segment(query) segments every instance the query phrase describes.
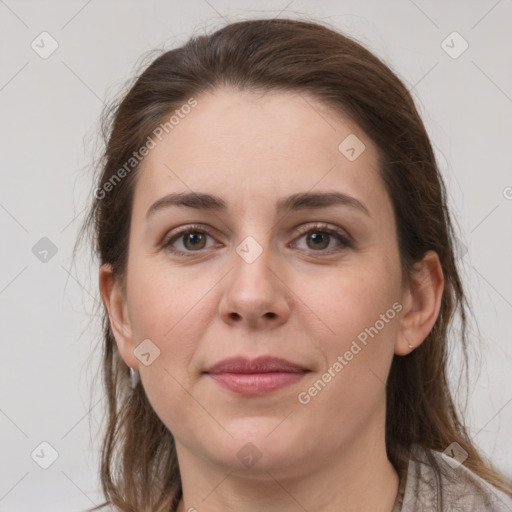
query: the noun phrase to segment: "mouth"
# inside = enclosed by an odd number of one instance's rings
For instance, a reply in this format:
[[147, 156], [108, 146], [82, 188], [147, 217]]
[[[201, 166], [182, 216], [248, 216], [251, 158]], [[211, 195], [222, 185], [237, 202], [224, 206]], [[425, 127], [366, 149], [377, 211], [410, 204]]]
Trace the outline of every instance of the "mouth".
[[237, 357], [224, 360], [214, 365], [204, 372], [210, 378], [220, 386], [233, 392], [244, 395], [255, 396], [267, 394], [299, 381], [310, 371], [302, 366], [287, 360], [275, 357], [263, 356], [256, 359], [251, 359], [243, 357]]

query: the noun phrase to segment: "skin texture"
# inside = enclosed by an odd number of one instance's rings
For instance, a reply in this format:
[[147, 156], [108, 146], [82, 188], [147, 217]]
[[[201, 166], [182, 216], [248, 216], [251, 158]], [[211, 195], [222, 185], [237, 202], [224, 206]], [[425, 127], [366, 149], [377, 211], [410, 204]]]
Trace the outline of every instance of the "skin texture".
[[[184, 494], [178, 510], [219, 511], [392, 511], [399, 479], [385, 452], [385, 383], [394, 354], [404, 356], [424, 341], [437, 319], [444, 282], [437, 254], [429, 251], [408, 284], [402, 282], [395, 221], [391, 202], [379, 175], [377, 148], [357, 125], [307, 95], [279, 92], [262, 95], [223, 88], [197, 97], [198, 105], [153, 148], [141, 164], [134, 198], [125, 293], [106, 264], [100, 269], [99, 284], [121, 354], [126, 364], [139, 370], [145, 391], [156, 413], [175, 436]], [[216, 362], [237, 355], [272, 355], [288, 359], [311, 370], [298, 382], [263, 396], [247, 397], [227, 391], [202, 372]], [[360, 332], [374, 325], [396, 302], [401, 308], [367, 343], [307, 404], [299, 403], [298, 394], [308, 390], [349, 348]], [[275, 212], [276, 201], [294, 193], [338, 191], [360, 200], [370, 213], [343, 204], [285, 213]], [[173, 206], [145, 218], [149, 206], [171, 192], [192, 192], [219, 195], [229, 206], [225, 213]], [[211, 231], [199, 243], [182, 236], [174, 240], [175, 249], [188, 252], [192, 257], [174, 255], [161, 245], [176, 229], [198, 222]], [[365, 150], [352, 162], [337, 149], [340, 143], [352, 133], [365, 143]], [[147, 367], [132, 352], [146, 338], [159, 348], [161, 354]], [[244, 260], [235, 249], [250, 235], [263, 251], [251, 264]], [[242, 463], [237, 453], [250, 441], [262, 457], [249, 467]], [[352, 238], [349, 247], [313, 225], [322, 221]], [[310, 239], [297, 228], [308, 227], [325, 238]]]

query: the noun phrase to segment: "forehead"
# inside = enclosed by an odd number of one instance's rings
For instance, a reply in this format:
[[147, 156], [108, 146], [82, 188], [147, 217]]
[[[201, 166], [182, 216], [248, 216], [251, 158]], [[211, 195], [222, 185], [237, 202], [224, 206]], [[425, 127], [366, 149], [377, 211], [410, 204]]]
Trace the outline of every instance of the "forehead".
[[135, 205], [149, 202], [171, 191], [230, 193], [245, 198], [249, 195], [269, 198], [316, 189], [343, 188], [344, 192], [359, 196], [367, 196], [383, 186], [378, 175], [378, 150], [363, 131], [350, 119], [305, 93], [273, 91], [264, 94], [221, 88], [195, 97], [197, 104], [164, 134], [141, 163], [135, 195]]

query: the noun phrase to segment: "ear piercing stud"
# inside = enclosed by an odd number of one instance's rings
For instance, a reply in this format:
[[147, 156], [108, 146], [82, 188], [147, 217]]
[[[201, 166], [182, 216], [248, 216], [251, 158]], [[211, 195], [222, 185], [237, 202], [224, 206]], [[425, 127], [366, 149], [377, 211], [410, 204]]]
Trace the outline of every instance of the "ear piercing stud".
[[130, 386], [133, 390], [135, 388], [140, 381], [140, 375], [138, 371], [133, 368], [129, 367], [130, 373]]

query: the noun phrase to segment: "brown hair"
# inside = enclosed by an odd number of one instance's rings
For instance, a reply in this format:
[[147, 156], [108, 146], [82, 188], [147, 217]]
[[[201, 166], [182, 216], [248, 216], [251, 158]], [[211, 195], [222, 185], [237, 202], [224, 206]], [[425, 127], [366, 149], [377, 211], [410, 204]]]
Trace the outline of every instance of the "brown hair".
[[[426, 130], [408, 90], [386, 64], [356, 41], [321, 23], [288, 19], [256, 19], [229, 24], [213, 33], [192, 38], [184, 46], [161, 54], [144, 71], [125, 95], [104, 114], [103, 134], [106, 146], [95, 190], [109, 191], [96, 194], [81, 231], [90, 231], [101, 264], [111, 264], [116, 279], [125, 280], [130, 219], [137, 166], [112, 187], [105, 186], [138, 149], [142, 147], [153, 130], [190, 99], [219, 86], [228, 85], [242, 91], [288, 91], [308, 93], [333, 109], [343, 112], [362, 128], [378, 147], [381, 165], [379, 170], [394, 207], [402, 268], [405, 277], [409, 276], [413, 266], [430, 249], [438, 254], [446, 280], [439, 316], [427, 339], [408, 356], [394, 356], [387, 383], [386, 447], [389, 459], [399, 473], [406, 467], [412, 443], [441, 452], [455, 440], [468, 454], [465, 465], [490, 483], [509, 493], [512, 486], [479, 452], [467, 433], [451, 394], [447, 377], [448, 329], [456, 312], [460, 321], [460, 334], [452, 342], [461, 347], [467, 367], [467, 315], [469, 311], [454, 253], [455, 234], [447, 205], [445, 189]], [[174, 511], [182, 495], [180, 476], [173, 436], [153, 410], [140, 383], [132, 392], [128, 385], [127, 366], [120, 357], [106, 311], [103, 309], [103, 380], [108, 401], [108, 412], [102, 450], [101, 481], [104, 494], [108, 504], [121, 511]], [[442, 471], [432, 459], [436, 472]]]

